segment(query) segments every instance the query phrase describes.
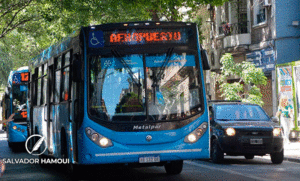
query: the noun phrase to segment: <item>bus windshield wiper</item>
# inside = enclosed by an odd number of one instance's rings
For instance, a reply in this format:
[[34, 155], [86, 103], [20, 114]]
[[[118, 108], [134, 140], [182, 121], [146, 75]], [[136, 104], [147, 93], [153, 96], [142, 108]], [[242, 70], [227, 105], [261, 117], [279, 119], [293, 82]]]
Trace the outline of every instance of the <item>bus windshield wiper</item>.
[[124, 67], [128, 72], [133, 82], [139, 87], [141, 86], [140, 80], [137, 81], [139, 82], [136, 81], [134, 77], [134, 73], [132, 71], [130, 67], [123, 58], [118, 51], [113, 49], [112, 52], [112, 53], [116, 58], [117, 56], [117, 60], [119, 60], [122, 64]]
[[162, 66], [160, 68], [157, 74], [158, 75], [154, 77], [153, 84], [153, 85], [151, 86], [156, 87], [158, 82], [161, 78], [163, 74], [165, 69], [169, 62], [171, 58], [172, 53], [174, 49], [173, 47], [171, 48], [169, 48], [166, 55], [165, 59]]

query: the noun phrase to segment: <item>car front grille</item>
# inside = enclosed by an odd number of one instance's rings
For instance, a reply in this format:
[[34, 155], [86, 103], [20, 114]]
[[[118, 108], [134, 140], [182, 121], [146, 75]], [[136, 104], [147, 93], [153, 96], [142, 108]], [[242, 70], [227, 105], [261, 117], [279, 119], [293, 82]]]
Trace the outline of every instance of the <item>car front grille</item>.
[[262, 150], [266, 149], [266, 144], [258, 145], [252, 145], [248, 143], [243, 143], [242, 145], [245, 150]]
[[272, 131], [238, 131], [239, 136], [249, 136], [253, 137], [257, 136], [262, 137], [271, 137], [272, 135]]

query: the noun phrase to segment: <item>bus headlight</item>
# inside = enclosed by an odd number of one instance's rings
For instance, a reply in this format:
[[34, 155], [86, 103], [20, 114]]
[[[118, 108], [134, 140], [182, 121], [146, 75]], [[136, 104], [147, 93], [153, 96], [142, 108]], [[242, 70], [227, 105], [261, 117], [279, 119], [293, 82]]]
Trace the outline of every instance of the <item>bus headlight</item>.
[[230, 136], [234, 136], [236, 133], [235, 129], [233, 128], [227, 128], [226, 130], [225, 128], [226, 135]]
[[94, 142], [98, 140], [99, 137], [97, 133], [94, 133], [91, 138], [92, 138], [92, 142], [93, 140]]
[[274, 128], [273, 131], [273, 136], [276, 137], [280, 136], [281, 134], [281, 128]]
[[89, 127], [85, 128], [86, 134], [90, 140], [94, 142], [96, 144], [103, 148], [109, 147], [114, 145], [113, 144], [111, 140], [98, 133]]
[[17, 128], [17, 126], [13, 126], [13, 129], [16, 130]]
[[194, 143], [197, 139], [196, 135], [194, 134], [189, 134], [188, 136], [188, 140], [190, 143]]
[[104, 137], [100, 139], [99, 142], [102, 147], [107, 147], [108, 143], [109, 145], [109, 140], [106, 138]]
[[194, 143], [198, 141], [203, 135], [206, 131], [208, 127], [208, 123], [207, 122], [203, 122], [199, 127], [185, 137], [184, 142], [189, 143]]

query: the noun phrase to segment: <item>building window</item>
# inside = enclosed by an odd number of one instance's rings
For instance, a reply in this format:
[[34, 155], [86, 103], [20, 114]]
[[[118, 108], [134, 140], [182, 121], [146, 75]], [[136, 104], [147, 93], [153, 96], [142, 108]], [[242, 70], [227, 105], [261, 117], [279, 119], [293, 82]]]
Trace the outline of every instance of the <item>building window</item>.
[[253, 8], [254, 6], [254, 11], [253, 11], [254, 13], [253, 18], [254, 16], [254, 20], [253, 24], [255, 25], [258, 25], [266, 22], [267, 18], [266, 17], [266, 7], [264, 7], [264, 3], [263, 0], [256, 0], [258, 1], [254, 1]]

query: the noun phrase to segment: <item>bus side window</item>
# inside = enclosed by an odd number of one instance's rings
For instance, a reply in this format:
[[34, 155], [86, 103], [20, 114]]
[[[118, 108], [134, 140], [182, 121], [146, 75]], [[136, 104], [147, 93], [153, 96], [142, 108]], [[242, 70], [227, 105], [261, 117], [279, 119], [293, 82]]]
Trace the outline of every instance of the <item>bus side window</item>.
[[56, 103], [60, 102], [60, 92], [61, 88], [60, 90], [61, 82], [61, 61], [62, 57], [60, 55], [59, 57], [55, 59], [55, 82], [54, 97]]
[[43, 73], [43, 79], [42, 83], [43, 81], [43, 85], [42, 88], [43, 86], [42, 95], [42, 104], [46, 104], [47, 90], [47, 80], [48, 82], [47, 75], [47, 68], [48, 68], [47, 64], [48, 63], [44, 64]]
[[62, 88], [62, 92], [61, 97], [62, 95], [62, 101], [68, 101], [66, 100], [70, 99], [69, 81], [70, 69], [70, 63], [71, 55], [70, 51], [68, 52], [64, 55], [63, 67], [62, 78], [62, 84], [63, 84]]
[[41, 79], [42, 73], [42, 67], [41, 65], [38, 69], [37, 85], [37, 105], [41, 105], [42, 95], [42, 77]]
[[38, 68], [34, 68], [36, 69], [32, 72], [32, 78], [31, 83], [32, 89], [30, 93], [31, 101], [33, 106], [36, 106], [37, 102], [37, 92], [36, 94], [37, 90], [37, 80], [36, 76]]
[[69, 99], [69, 93], [70, 95], [69, 90], [69, 67], [65, 68], [64, 67], [63, 74], [63, 80], [62, 78], [63, 82], [63, 87], [62, 100], [65, 101]]

